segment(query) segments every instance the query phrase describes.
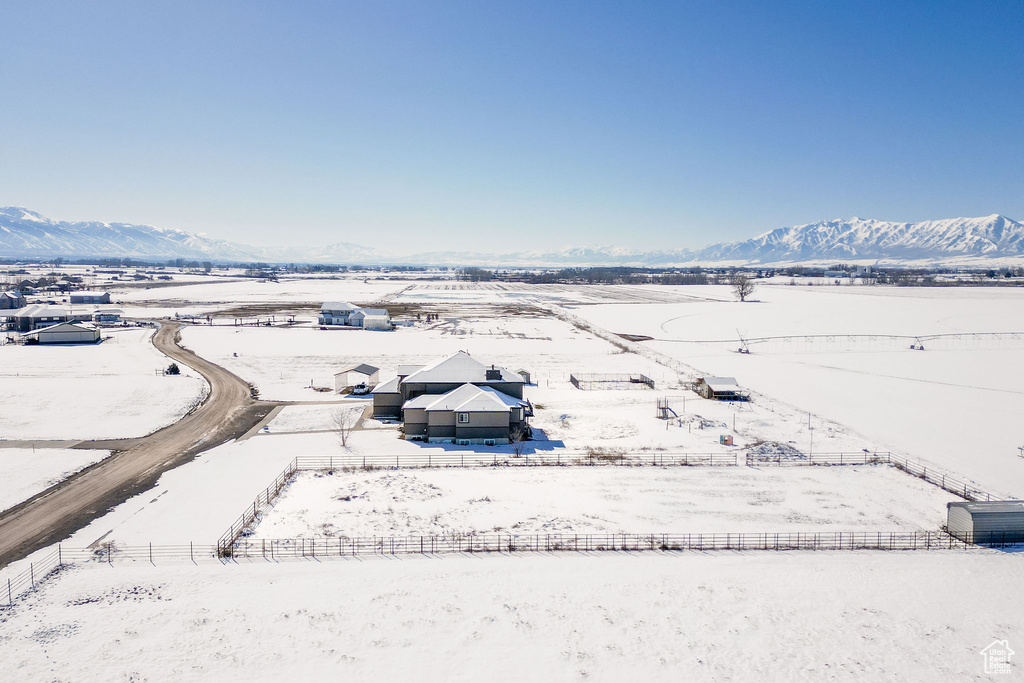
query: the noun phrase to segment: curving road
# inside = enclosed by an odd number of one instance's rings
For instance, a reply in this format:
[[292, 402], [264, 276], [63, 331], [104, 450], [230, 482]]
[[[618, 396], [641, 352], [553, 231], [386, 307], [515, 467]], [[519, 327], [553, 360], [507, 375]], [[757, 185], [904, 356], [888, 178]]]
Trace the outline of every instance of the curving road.
[[201, 406], [174, 424], [141, 438], [132, 440], [131, 447], [120, 451], [0, 515], [0, 568], [37, 550], [63, 539], [130, 497], [152, 487], [162, 473], [190, 460], [200, 453], [241, 435], [260, 422], [277, 404], [252, 400], [247, 383], [223, 368], [201, 358], [178, 344], [180, 324], [163, 323], [152, 339], [156, 348], [174, 360], [195, 369], [210, 383], [210, 393]]

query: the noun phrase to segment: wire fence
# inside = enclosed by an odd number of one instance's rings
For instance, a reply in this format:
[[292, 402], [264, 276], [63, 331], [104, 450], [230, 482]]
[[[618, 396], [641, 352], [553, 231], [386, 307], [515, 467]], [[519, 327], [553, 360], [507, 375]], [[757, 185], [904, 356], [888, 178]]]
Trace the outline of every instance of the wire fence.
[[0, 580], [0, 608], [13, 606], [16, 598], [36, 588], [44, 581], [68, 565], [89, 562], [112, 564], [126, 562], [147, 562], [151, 564], [178, 562], [222, 562], [216, 545], [206, 544], [148, 545], [128, 546], [106, 543], [94, 547], [84, 548], [66, 548], [59, 544], [56, 549], [30, 562], [28, 568], [18, 573], [11, 573]]
[[[860, 550], [915, 550], [965, 548], [976, 543], [953, 536], [943, 531], [913, 531], [909, 532], [802, 532], [768, 533], [618, 534], [596, 535], [541, 534], [508, 535], [504, 534], [473, 534], [438, 536], [359, 537], [317, 537], [282, 539], [241, 539], [223, 554], [236, 559], [261, 558], [272, 560], [298, 557], [321, 558], [337, 556], [460, 553], [646, 551], [734, 551]], [[1012, 545], [1007, 539], [1002, 545]]]
[[794, 454], [789, 452], [776, 454], [748, 452], [745, 457], [746, 465], [817, 466], [830, 466], [880, 464], [887, 464], [968, 501], [990, 501], [998, 497], [958, 478], [951, 476], [940, 470], [888, 453], [833, 453], [813, 455]]
[[569, 375], [569, 382], [578, 389], [584, 390], [593, 389], [626, 388], [637, 386], [643, 386], [654, 389], [656, 384], [653, 379], [643, 374], [637, 373], [573, 373]]
[[564, 534], [481, 534], [369, 537], [340, 536], [281, 539], [253, 539], [242, 537], [228, 547], [195, 544], [127, 546], [109, 543], [87, 548], [69, 549], [61, 546], [30, 563], [27, 570], [0, 578], [0, 609], [13, 607], [17, 599], [34, 590], [66, 566], [83, 563], [118, 565], [129, 563], [153, 565], [190, 562], [194, 564], [259, 559], [271, 561], [376, 555], [391, 555], [472, 553], [658, 551], [830, 551], [883, 550], [894, 551], [967, 549], [973, 546], [993, 548], [1024, 548], [1024, 531], [963, 533], [940, 531], [860, 532], [706, 533], [601, 534], [574, 535]]
[[228, 549], [249, 526], [258, 521], [260, 511], [270, 505], [291, 478], [300, 470], [327, 471], [342, 469], [368, 469], [499, 466], [737, 466], [736, 454], [730, 453], [680, 453], [662, 452], [640, 453], [561, 452], [516, 456], [506, 453], [467, 452], [419, 453], [396, 455], [301, 456], [294, 458], [266, 489], [259, 493], [253, 502], [218, 540], [218, 548]]

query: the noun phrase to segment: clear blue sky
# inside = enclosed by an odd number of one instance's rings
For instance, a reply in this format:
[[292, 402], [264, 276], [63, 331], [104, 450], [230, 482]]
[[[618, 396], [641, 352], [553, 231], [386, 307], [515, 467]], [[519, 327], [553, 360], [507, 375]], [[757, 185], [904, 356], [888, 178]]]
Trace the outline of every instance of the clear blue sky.
[[716, 241], [745, 238], [773, 227], [855, 216], [904, 221], [998, 213], [1024, 220], [1024, 2], [685, 2], [482, 2], [76, 2], [4, 2], [0, 23], [0, 204], [25, 206], [57, 219], [150, 223], [253, 244], [355, 242], [403, 252], [431, 248], [479, 250], [613, 244], [641, 248], [698, 247]]

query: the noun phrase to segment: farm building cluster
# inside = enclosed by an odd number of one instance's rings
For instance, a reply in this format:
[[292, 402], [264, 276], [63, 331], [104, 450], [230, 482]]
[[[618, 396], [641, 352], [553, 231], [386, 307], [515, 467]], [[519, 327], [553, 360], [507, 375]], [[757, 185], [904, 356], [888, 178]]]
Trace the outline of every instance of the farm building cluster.
[[527, 438], [529, 434], [528, 418], [533, 415], [533, 406], [524, 396], [525, 378], [504, 368], [479, 362], [463, 350], [427, 366], [401, 366], [395, 378], [376, 387], [372, 392], [374, 418], [401, 420], [406, 438], [435, 443], [444, 442], [465, 445], [475, 444], [492, 445]]
[[324, 302], [321, 306], [318, 318], [318, 325], [326, 327], [358, 328], [368, 330], [392, 330], [394, 326], [386, 309], [376, 308], [361, 308], [347, 302]]
[[121, 324], [123, 311], [110, 306], [110, 294], [106, 292], [78, 291], [70, 292], [66, 301], [61, 303], [46, 301], [30, 303], [22, 291], [14, 290], [0, 293], [0, 319], [3, 329], [19, 333], [18, 340], [31, 344], [72, 343], [91, 343], [100, 340], [99, 326]]

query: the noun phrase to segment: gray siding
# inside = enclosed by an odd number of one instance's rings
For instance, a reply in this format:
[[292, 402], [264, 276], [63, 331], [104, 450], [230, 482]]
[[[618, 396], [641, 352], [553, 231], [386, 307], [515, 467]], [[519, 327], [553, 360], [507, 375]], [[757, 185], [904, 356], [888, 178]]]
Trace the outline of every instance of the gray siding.
[[402, 411], [401, 408], [403, 402], [401, 394], [397, 393], [373, 393], [373, 417], [378, 418], [384, 417], [385, 418], [400, 419]]

